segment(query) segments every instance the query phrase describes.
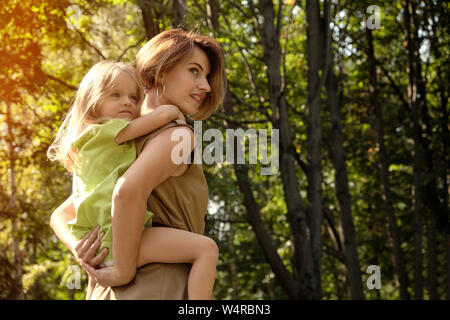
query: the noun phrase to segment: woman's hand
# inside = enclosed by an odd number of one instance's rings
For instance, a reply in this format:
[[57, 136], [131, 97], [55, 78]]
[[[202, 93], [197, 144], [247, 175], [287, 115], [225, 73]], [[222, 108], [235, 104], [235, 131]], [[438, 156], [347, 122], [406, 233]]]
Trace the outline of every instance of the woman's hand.
[[115, 266], [100, 268], [102, 269], [94, 269], [91, 265], [81, 262], [82, 267], [86, 270], [90, 277], [92, 277], [96, 282], [105, 287], [109, 287], [118, 286], [124, 285], [130, 282], [134, 277], [135, 273], [127, 275], [121, 275], [119, 271]]
[[98, 230], [99, 232], [100, 227], [98, 227], [93, 229], [73, 246], [73, 253], [77, 260], [84, 269], [88, 272], [84, 266], [88, 265], [94, 268], [98, 267], [104, 260], [108, 253], [108, 249], [104, 248], [96, 257], [96, 254], [101, 244], [101, 241], [105, 233], [103, 233], [97, 238]]
[[123, 275], [114, 267], [106, 267], [98, 268], [104, 260], [108, 253], [108, 249], [104, 248], [97, 256], [95, 256], [101, 244], [101, 240], [105, 234], [103, 233], [97, 238], [99, 227], [93, 229], [73, 246], [73, 253], [79, 263], [83, 268], [96, 282], [105, 287], [117, 286], [126, 284], [134, 278], [134, 274]]

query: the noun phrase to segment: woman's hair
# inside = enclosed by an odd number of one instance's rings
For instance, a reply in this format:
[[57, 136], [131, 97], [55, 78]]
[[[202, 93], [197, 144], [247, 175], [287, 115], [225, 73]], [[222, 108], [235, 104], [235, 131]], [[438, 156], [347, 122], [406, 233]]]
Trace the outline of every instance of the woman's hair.
[[178, 29], [171, 29], [163, 32], [154, 37], [141, 48], [136, 57], [137, 72], [144, 86], [148, 89], [159, 85], [159, 80], [162, 74], [168, 71], [187, 55], [191, 53], [194, 48], [197, 47], [204, 51], [208, 58], [211, 66], [210, 74], [207, 77], [211, 90], [206, 96], [197, 113], [190, 116], [195, 120], [202, 120], [207, 118], [216, 111], [219, 105], [223, 102], [225, 91], [224, 62], [223, 54], [220, 45], [214, 38], [201, 35], [195, 32], [188, 32]]
[[58, 131], [55, 139], [47, 151], [48, 158], [52, 161], [59, 161], [69, 171], [73, 171], [76, 153], [71, 146], [71, 145], [79, 135], [88, 125], [102, 123], [107, 117], [101, 117], [98, 107], [110, 88], [111, 89], [119, 75], [124, 72], [127, 74], [136, 82], [138, 90], [137, 94], [138, 102], [137, 104], [139, 108], [144, 98], [144, 90], [138, 78], [135, 68], [130, 65], [124, 63], [105, 60], [96, 64], [90, 69], [81, 82], [69, 111]]

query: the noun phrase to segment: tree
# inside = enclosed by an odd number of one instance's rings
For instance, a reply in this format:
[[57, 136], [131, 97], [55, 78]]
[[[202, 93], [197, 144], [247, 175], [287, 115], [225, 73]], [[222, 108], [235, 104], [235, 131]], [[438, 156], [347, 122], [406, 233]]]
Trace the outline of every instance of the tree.
[[[325, 83], [327, 95], [327, 103], [329, 110], [331, 129], [329, 134], [331, 142], [331, 146], [326, 142], [335, 170], [335, 177], [336, 193], [339, 204], [339, 209], [341, 224], [343, 229], [345, 266], [347, 270], [350, 289], [352, 299], [364, 299], [362, 284], [360, 263], [358, 255], [354, 224], [351, 207], [351, 196], [349, 190], [348, 172], [346, 162], [346, 155], [344, 147], [344, 139], [342, 125], [342, 92], [338, 93], [338, 80], [334, 71], [334, 53], [332, 47], [332, 32], [329, 21], [323, 18], [322, 33], [321, 38], [325, 40], [322, 50], [330, 61], [325, 61], [325, 67], [328, 67], [327, 74], [328, 76]], [[335, 232], [337, 240], [340, 236]]]

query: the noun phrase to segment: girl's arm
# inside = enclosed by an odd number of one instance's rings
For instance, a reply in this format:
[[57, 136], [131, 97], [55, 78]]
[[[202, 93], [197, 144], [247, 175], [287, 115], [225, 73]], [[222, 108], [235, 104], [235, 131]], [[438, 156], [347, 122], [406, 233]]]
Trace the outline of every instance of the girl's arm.
[[164, 105], [158, 107], [152, 112], [148, 114], [135, 119], [130, 122], [130, 124], [120, 131], [115, 138], [115, 143], [120, 144], [135, 139], [151, 132], [169, 123], [173, 120], [178, 119], [184, 119], [184, 117], [180, 110], [174, 105]]
[[50, 219], [50, 227], [52, 228], [56, 235], [71, 252], [73, 253], [77, 241], [70, 231], [67, 225], [68, 222], [76, 217], [75, 206], [74, 208], [73, 203], [72, 194], [68, 199], [63, 202], [53, 213]]
[[72, 197], [71, 195], [69, 198], [54, 211], [50, 219], [50, 227], [52, 228], [56, 235], [77, 259], [80, 263], [83, 262], [95, 267], [102, 263], [108, 253], [106, 247], [97, 257], [95, 255], [101, 243], [101, 237], [97, 238], [98, 228], [92, 229], [86, 236], [79, 240], [76, 239], [69, 230], [67, 223], [76, 217], [76, 213]]

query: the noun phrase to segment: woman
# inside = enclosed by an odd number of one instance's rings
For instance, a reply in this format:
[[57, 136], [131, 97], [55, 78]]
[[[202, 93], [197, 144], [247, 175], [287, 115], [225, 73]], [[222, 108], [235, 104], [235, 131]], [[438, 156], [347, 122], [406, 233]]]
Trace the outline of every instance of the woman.
[[[142, 232], [143, 217], [131, 214], [135, 212], [142, 212], [141, 208], [135, 208], [138, 199], [147, 199], [147, 209], [154, 214], [153, 225], [171, 227], [202, 234], [208, 198], [207, 184], [200, 165], [193, 161], [178, 164], [172, 161], [172, 148], [179, 147], [180, 141], [172, 141], [172, 134], [177, 130], [177, 136], [181, 135], [185, 137], [182, 143], [192, 152], [183, 158], [199, 157], [193, 152], [194, 130], [182, 121], [176, 121], [136, 141], [138, 158], [122, 177], [113, 196], [113, 202], [119, 211], [132, 213], [122, 216], [113, 214], [113, 229], [122, 233], [115, 238], [126, 239], [118, 245], [114, 255], [122, 266], [125, 274], [136, 265], [138, 246]], [[222, 52], [218, 43], [212, 38], [176, 29], [163, 32], [149, 41], [139, 52], [136, 59], [138, 72], [142, 82], [146, 89], [146, 97], [141, 110], [142, 115], [148, 114], [161, 105], [168, 104], [177, 105], [183, 113], [195, 120], [204, 119], [210, 116], [222, 101], [224, 96], [224, 66]], [[186, 297], [185, 289], [190, 265], [152, 264], [138, 270], [134, 281], [124, 287], [105, 288], [98, 285], [88, 287], [87, 299], [180, 299]], [[72, 238], [67, 228], [67, 222], [75, 218], [75, 211], [70, 197], [53, 213], [50, 224], [56, 234], [78, 259], [82, 263], [97, 267], [107, 255], [107, 249], [95, 256], [101, 242], [94, 230], [78, 243]], [[101, 270], [88, 269], [92, 276], [101, 278]]]

